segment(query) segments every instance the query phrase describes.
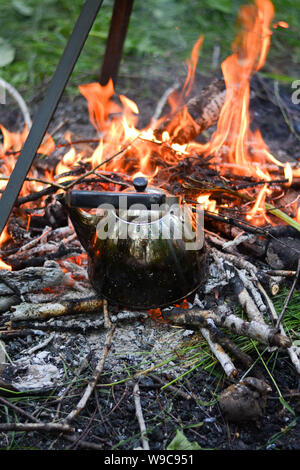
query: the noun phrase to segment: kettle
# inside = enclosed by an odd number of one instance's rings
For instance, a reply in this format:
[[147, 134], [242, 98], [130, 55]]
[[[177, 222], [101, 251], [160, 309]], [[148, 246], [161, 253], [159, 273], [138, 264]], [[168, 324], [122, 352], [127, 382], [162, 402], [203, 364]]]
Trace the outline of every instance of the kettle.
[[[138, 177], [133, 180], [134, 191], [130, 188], [120, 192], [105, 192], [74, 190], [59, 195], [59, 199], [69, 216], [79, 240], [88, 255], [88, 271], [90, 282], [97, 293], [111, 303], [128, 308], [150, 309], [173, 304], [187, 297], [197, 289], [205, 278], [207, 270], [205, 245], [204, 241], [203, 224], [196, 221], [189, 206], [181, 204], [180, 197], [172, 195], [160, 188], [149, 186], [146, 178]], [[91, 214], [83, 210], [89, 208], [97, 208], [96, 214]]]

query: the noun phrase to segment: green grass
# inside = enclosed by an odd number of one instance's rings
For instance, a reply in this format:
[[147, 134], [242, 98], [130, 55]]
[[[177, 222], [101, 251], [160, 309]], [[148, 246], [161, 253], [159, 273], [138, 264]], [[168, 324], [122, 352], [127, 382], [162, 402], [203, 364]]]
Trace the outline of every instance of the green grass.
[[[239, 0], [149, 0], [145, 2], [136, 0], [134, 6], [124, 50], [121, 73], [130, 74], [133, 68], [142, 78], [144, 64], [154, 65], [158, 60], [163, 73], [168, 63], [182, 63], [189, 55], [195, 41], [201, 34], [205, 35], [203, 50], [198, 66], [198, 70], [207, 73], [211, 72], [211, 59], [215, 47], [220, 46], [220, 63], [231, 51], [231, 43], [236, 33], [236, 20], [239, 7], [247, 2]], [[44, 82], [48, 82], [54, 72], [84, 1], [82, 0], [2, 0], [0, 12], [0, 61], [4, 54], [14, 53], [14, 60], [0, 69], [0, 76], [19, 88], [28, 98], [33, 95], [36, 87]], [[289, 29], [280, 28], [274, 31], [271, 50], [268, 61], [267, 72], [287, 77], [296, 76], [296, 67], [300, 60], [300, 4], [299, 0], [274, 0], [276, 11], [276, 20], [282, 20], [291, 24]], [[96, 79], [101, 66], [112, 10], [113, 0], [106, 0], [101, 8], [83, 51], [74, 70], [68, 90], [73, 93], [79, 83]]]

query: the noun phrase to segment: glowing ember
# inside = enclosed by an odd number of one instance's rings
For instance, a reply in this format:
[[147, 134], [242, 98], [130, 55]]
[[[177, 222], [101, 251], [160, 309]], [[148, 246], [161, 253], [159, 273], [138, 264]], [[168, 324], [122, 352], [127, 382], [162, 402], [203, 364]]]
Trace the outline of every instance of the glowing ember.
[[210, 198], [211, 194], [201, 194], [197, 199], [198, 204], [200, 205], [203, 210], [205, 210], [216, 213], [219, 211], [216, 208], [216, 201], [212, 199], [211, 201]]
[[[2, 233], [0, 237], [0, 249], [10, 238], [9, 234], [8, 233], [6, 228], [5, 228]], [[0, 257], [0, 269], [12, 270], [11, 266], [8, 265], [3, 261], [1, 259]]]

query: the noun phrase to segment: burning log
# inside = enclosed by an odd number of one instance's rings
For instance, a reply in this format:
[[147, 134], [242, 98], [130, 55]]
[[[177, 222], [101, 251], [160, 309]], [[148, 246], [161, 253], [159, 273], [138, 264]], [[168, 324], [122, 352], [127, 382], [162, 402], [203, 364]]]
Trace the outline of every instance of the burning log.
[[[182, 144], [192, 140], [197, 136], [205, 130], [211, 127], [217, 123], [221, 109], [225, 101], [226, 92], [224, 80], [222, 79], [215, 79], [210, 85], [202, 90], [199, 95], [189, 100], [187, 104], [181, 107], [178, 111], [163, 122], [155, 131], [155, 136], [160, 139], [162, 134], [166, 129], [174, 142]], [[182, 129], [182, 123], [183, 119], [187, 120], [188, 124]]]
[[30, 267], [20, 271], [14, 271], [0, 270], [0, 296], [14, 296], [16, 295], [20, 297], [24, 294], [36, 291], [40, 291], [44, 288], [49, 287], [53, 287], [65, 284], [67, 277], [58, 264], [52, 261], [47, 261], [43, 267]]

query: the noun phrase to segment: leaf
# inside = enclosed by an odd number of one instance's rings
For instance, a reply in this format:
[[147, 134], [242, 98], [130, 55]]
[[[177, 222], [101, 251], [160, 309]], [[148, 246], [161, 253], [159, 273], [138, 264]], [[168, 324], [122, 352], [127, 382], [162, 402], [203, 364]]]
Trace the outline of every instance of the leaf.
[[281, 403], [285, 408], [289, 410], [291, 414], [295, 416], [295, 412], [291, 407], [284, 399], [281, 395], [279, 398], [279, 399]]
[[17, 12], [23, 16], [28, 17], [32, 16], [33, 12], [33, 11], [32, 7], [29, 6], [25, 0], [13, 0], [12, 2], [12, 6], [14, 7]]
[[261, 72], [260, 76], [261, 75], [263, 77], [270, 78], [274, 80], [276, 80], [283, 83], [291, 83], [295, 81], [295, 77], [291, 77], [286, 75], [281, 74], [277, 74], [265, 72]]
[[201, 450], [201, 448], [197, 442], [190, 442], [184, 435], [182, 431], [178, 430], [177, 429], [176, 434], [176, 435], [169, 445], [168, 444], [167, 450]]
[[10, 44], [5, 39], [0, 37], [0, 67], [3, 67], [13, 62], [15, 55], [15, 48]]

